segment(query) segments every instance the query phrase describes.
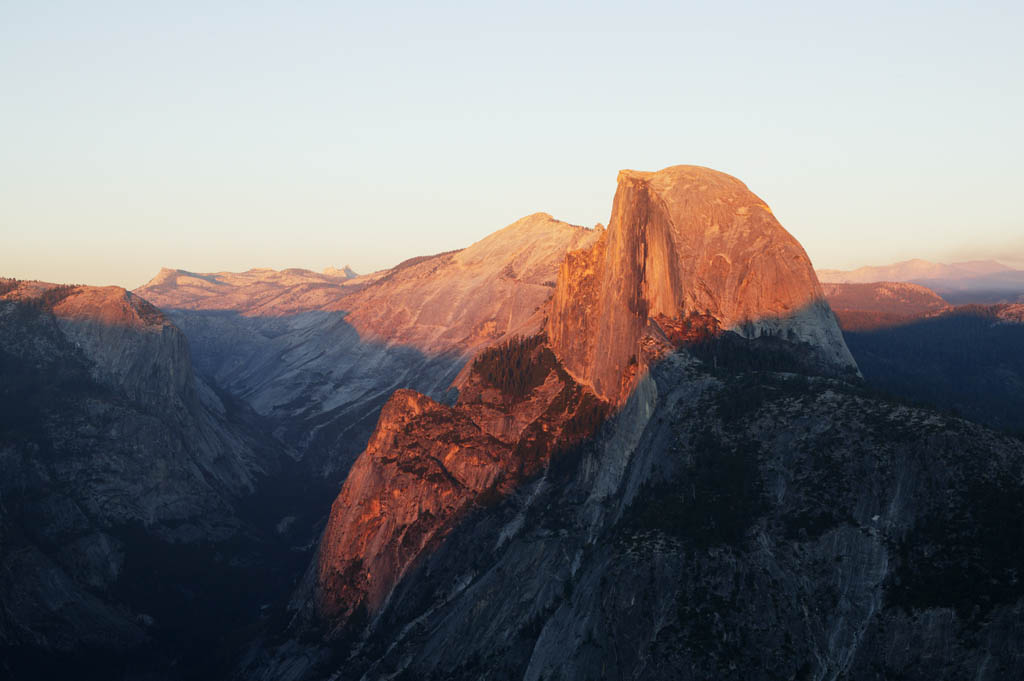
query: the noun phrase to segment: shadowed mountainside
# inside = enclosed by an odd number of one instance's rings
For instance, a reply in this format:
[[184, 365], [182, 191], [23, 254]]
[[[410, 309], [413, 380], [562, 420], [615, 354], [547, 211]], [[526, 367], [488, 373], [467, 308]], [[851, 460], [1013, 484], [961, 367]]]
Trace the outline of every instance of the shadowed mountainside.
[[1012, 432], [1024, 432], [1024, 304], [987, 306], [966, 305], [948, 309], [939, 314], [902, 322], [895, 326], [864, 329], [857, 327], [844, 331], [847, 342], [869, 384], [883, 392], [904, 399], [953, 411], [977, 422]]
[[[283, 447], [261, 429], [253, 412], [193, 376], [186, 339], [154, 306], [122, 289], [64, 286], [6, 280], [0, 308], [0, 505], [0, 650], [0, 675], [42, 678], [74, 668], [79, 678], [105, 678], [160, 669], [169, 678], [183, 678], [212, 666], [208, 658], [226, 632], [259, 606], [254, 600], [281, 588], [280, 567], [261, 561], [284, 545], [242, 512], [246, 500], [259, 496], [262, 482], [290, 465]], [[193, 608], [202, 609], [202, 621], [192, 621]]]
[[[591, 678], [684, 679], [820, 678], [1003, 679], [1024, 660], [1024, 643], [1015, 624], [1024, 612], [1024, 589], [1015, 573], [1022, 555], [1004, 543], [1024, 514], [1024, 443], [962, 420], [876, 398], [855, 382], [804, 374], [807, 348], [773, 337], [746, 339], [727, 332], [663, 356], [642, 376], [620, 408], [588, 437], [559, 452], [502, 497], [471, 497], [441, 540], [421, 529], [436, 527], [464, 482], [487, 470], [488, 448], [460, 435], [478, 428], [409, 392], [395, 397], [418, 406], [394, 419], [386, 408], [375, 441], [353, 470], [375, 471], [340, 495], [329, 528], [312, 575], [323, 576], [326, 558], [344, 555], [335, 542], [357, 541], [369, 563], [334, 561], [339, 571], [320, 588], [333, 595], [377, 592], [356, 611], [319, 607], [320, 618], [309, 616], [317, 591], [309, 581], [278, 620], [282, 628], [243, 661], [242, 679], [584, 679]], [[373, 569], [416, 553], [388, 595], [365, 580], [394, 579]]]
[[882, 282], [873, 284], [824, 284], [823, 289], [842, 327], [846, 341], [870, 386], [884, 394], [954, 412], [979, 423], [1013, 432], [1024, 432], [1024, 366], [1020, 349], [1024, 340], [1024, 304], [950, 306], [933, 291], [915, 284]]

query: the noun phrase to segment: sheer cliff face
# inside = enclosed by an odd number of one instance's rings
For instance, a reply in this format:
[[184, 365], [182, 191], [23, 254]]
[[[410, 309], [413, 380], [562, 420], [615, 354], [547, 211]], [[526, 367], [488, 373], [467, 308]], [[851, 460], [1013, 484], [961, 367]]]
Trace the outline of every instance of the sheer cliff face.
[[633, 363], [642, 367], [653, 358], [645, 348], [644, 337], [663, 333], [659, 321], [681, 320], [691, 314], [708, 315], [720, 328], [751, 337], [770, 334], [809, 344], [824, 362], [838, 370], [855, 366], [822, 293], [808, 257], [798, 242], [782, 228], [767, 206], [734, 177], [696, 166], [677, 166], [656, 172], [620, 171], [610, 226], [593, 247], [568, 255], [560, 270], [547, 329], [555, 351], [571, 373], [608, 399], [624, 398], [629, 386], [621, 382]]

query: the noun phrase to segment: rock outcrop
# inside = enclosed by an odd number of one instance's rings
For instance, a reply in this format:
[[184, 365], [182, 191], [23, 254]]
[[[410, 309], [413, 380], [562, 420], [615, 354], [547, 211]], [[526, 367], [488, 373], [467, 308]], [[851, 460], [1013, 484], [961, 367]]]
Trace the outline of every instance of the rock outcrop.
[[656, 172], [621, 171], [609, 227], [590, 249], [571, 253], [561, 268], [547, 328], [554, 350], [571, 374], [606, 398], [617, 402], [627, 396], [632, 384], [622, 380], [632, 365], [640, 374], [652, 359], [644, 350], [642, 340], [694, 315], [713, 320], [717, 327], [748, 337], [775, 335], [790, 341], [806, 343], [822, 362], [839, 372], [856, 368], [822, 293], [809, 260], [799, 243], [781, 227], [766, 204], [736, 179], [713, 170], [692, 166], [676, 166]]
[[593, 432], [607, 413], [606, 406], [567, 375], [539, 337], [514, 340], [494, 350], [486, 351], [474, 362], [457, 405], [451, 408], [410, 390], [395, 391], [383, 409], [368, 447], [352, 468], [332, 509], [315, 564], [313, 599], [315, 615], [326, 620], [332, 629], [345, 625], [355, 612], [376, 614], [401, 578], [441, 541], [472, 510], [492, 506], [551, 463], [551, 459]]

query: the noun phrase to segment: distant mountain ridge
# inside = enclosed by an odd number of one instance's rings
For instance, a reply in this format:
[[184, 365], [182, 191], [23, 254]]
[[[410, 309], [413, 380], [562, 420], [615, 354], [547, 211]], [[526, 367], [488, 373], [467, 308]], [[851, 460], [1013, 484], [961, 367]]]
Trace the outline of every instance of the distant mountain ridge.
[[134, 291], [159, 308], [198, 310], [230, 310], [249, 315], [277, 316], [314, 309], [319, 309], [354, 290], [358, 279], [347, 272], [330, 268], [321, 273], [299, 268], [276, 270], [268, 268], [256, 268], [241, 272], [194, 273], [186, 270], [163, 268], [156, 276]]
[[912, 259], [882, 266], [866, 266], [851, 270], [821, 269], [817, 270], [818, 279], [823, 283], [871, 283], [883, 281], [896, 282], [908, 282], [927, 279], [964, 279], [995, 274], [1014, 269], [994, 260], [969, 261], [949, 264], [936, 263], [920, 259]]
[[885, 282], [911, 282], [925, 286], [939, 293], [950, 303], [992, 303], [1024, 301], [1024, 270], [1017, 270], [994, 260], [973, 261], [943, 264], [917, 259], [884, 266], [864, 267], [848, 271], [824, 269], [816, 271], [821, 283], [851, 284]]
[[905, 323], [923, 316], [937, 314], [951, 307], [941, 296], [929, 288], [916, 284], [904, 282], [878, 282], [874, 283], [822, 283], [823, 291], [843, 330], [863, 330]]
[[323, 270], [323, 274], [334, 277], [353, 278], [360, 276], [348, 265], [344, 265], [342, 268], [328, 267]]

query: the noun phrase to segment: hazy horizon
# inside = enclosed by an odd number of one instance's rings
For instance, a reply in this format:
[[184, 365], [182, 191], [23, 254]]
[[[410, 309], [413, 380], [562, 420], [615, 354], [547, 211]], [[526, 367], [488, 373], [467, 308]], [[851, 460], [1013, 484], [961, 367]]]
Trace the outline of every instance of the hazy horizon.
[[[164, 268], [202, 274], [225, 272], [242, 273], [250, 270], [269, 269], [279, 271], [289, 269], [299, 269], [320, 272], [332, 267], [339, 269], [351, 265], [350, 261], [336, 261], [321, 265], [312, 266], [302, 263], [294, 263], [277, 266], [264, 264], [257, 264], [235, 268], [226, 268], [198, 269], [169, 264], [160, 265], [143, 279], [138, 281], [84, 280], [35, 276], [30, 274], [18, 275], [0, 269], [0, 276], [18, 279], [44, 281], [57, 284], [79, 284], [95, 286], [115, 285], [130, 290], [141, 287], [157, 276], [160, 270]], [[868, 262], [847, 267], [835, 267], [819, 266], [814, 260], [813, 254], [808, 253], [816, 270], [852, 271], [864, 267], [876, 267], [892, 265], [912, 260], [919, 259], [942, 264], [954, 264], [972, 261], [994, 261], [1011, 268], [1024, 270], [1024, 258], [1019, 259], [1002, 257], [968, 257], [961, 259], [931, 260], [927, 258], [912, 257], [883, 262]], [[351, 268], [359, 275], [371, 274], [378, 271], [389, 269], [399, 264], [402, 260], [397, 260], [372, 269]], [[407, 257], [419, 255], [434, 255], [430, 253], [413, 254]], [[464, 247], [471, 245], [467, 243]]]
[[847, 269], [920, 258], [943, 263], [987, 258], [1024, 268], [1024, 220], [1012, 200], [1022, 183], [1019, 159], [1024, 148], [1024, 51], [1017, 45], [1022, 6], [943, 3], [924, 11], [877, 2], [848, 7], [741, 4], [709, 7], [650, 2], [633, 6], [527, 3], [508, 10], [450, 4], [346, 7], [331, 3], [152, 7], [120, 1], [76, 6], [7, 5], [0, 10], [3, 163], [0, 167], [0, 276], [139, 287], [164, 266], [200, 272], [351, 265], [359, 273], [382, 269], [414, 256], [464, 247], [525, 215], [542, 211], [573, 224], [607, 223], [618, 169], [656, 170], [674, 164], [704, 165], [736, 176], [767, 202], [820, 268]]

